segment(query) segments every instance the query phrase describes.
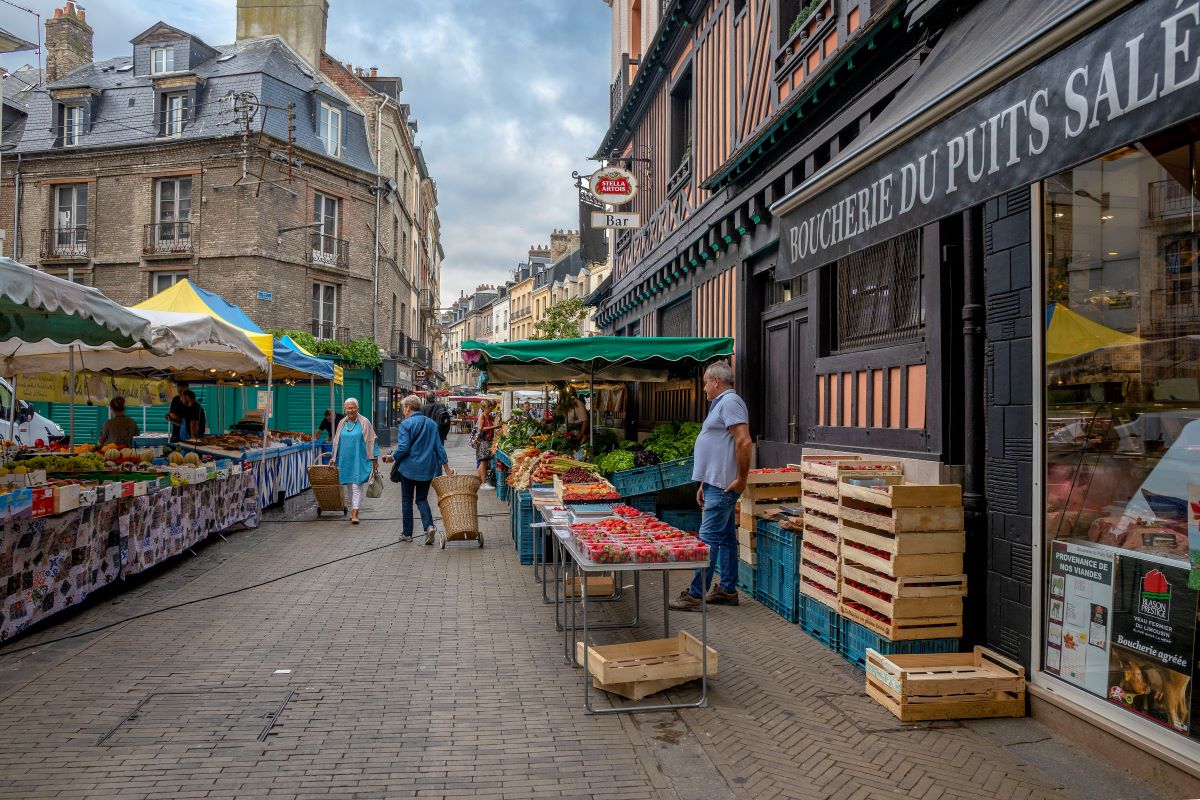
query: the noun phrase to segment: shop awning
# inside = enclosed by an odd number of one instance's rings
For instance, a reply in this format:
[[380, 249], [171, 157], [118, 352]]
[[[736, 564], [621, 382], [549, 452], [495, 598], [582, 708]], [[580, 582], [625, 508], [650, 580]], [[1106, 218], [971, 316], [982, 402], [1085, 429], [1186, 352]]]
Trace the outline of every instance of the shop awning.
[[732, 356], [733, 340], [729, 338], [655, 337], [604, 337], [598, 336], [563, 340], [533, 340], [499, 343], [464, 342], [461, 347], [464, 361], [486, 371], [488, 386], [542, 385], [549, 382], [585, 380], [666, 382], [673, 374], [693, 370], [713, 359]]
[[1099, 348], [1143, 343], [1139, 337], [1118, 331], [1091, 320], [1061, 304], [1056, 303], [1048, 306], [1046, 311], [1045, 346], [1047, 363], [1051, 363], [1093, 351]]
[[[111, 344], [127, 347], [150, 343], [149, 322], [92, 288], [71, 282], [31, 268], [10, 259], [0, 257], [0, 355], [13, 356], [20, 352], [55, 351], [64, 353], [66, 344], [98, 345]], [[10, 365], [6, 375], [14, 374]]]
[[[1176, 12], [1174, 0], [1147, 0], [1139, 4], [1053, 0], [1036, 3], [984, 0], [950, 24], [906, 86], [839, 158], [770, 208], [780, 219], [780, 253], [775, 279], [786, 280], [1038, 180], [1190, 118], [1200, 106], [1200, 84], [1177, 81], [1169, 95], [1149, 87], [1164, 87], [1164, 53], [1172, 51], [1166, 29], [1183, 36], [1180, 20], [1166, 24]], [[1131, 84], [1141, 92], [1134, 109], [1096, 97], [1103, 73], [1125, 92]], [[1125, 46], [1137, 33], [1143, 33], [1132, 50]]]

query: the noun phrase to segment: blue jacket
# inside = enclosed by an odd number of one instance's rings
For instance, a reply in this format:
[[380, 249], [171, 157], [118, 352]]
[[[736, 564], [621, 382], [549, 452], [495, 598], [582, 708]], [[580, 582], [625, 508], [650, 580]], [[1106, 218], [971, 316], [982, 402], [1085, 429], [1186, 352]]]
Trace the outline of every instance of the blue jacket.
[[430, 480], [442, 474], [442, 466], [448, 462], [447, 454], [441, 440], [436, 422], [420, 413], [415, 413], [402, 421], [398, 427], [397, 446], [391, 457], [399, 464], [399, 473], [407, 479], [421, 481]]

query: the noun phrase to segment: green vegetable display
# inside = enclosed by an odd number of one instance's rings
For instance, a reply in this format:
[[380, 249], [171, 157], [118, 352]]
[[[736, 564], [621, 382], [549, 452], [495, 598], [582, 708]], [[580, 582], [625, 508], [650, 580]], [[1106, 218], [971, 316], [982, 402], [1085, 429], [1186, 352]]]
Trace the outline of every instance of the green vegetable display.
[[617, 472], [633, 469], [635, 465], [635, 457], [632, 451], [626, 450], [616, 450], [600, 456], [594, 459], [594, 463], [604, 475], [611, 475]]
[[664, 461], [686, 458], [692, 456], [696, 440], [701, 428], [700, 423], [685, 421], [679, 421], [658, 426], [654, 430], [642, 444], [647, 449], [655, 453]]

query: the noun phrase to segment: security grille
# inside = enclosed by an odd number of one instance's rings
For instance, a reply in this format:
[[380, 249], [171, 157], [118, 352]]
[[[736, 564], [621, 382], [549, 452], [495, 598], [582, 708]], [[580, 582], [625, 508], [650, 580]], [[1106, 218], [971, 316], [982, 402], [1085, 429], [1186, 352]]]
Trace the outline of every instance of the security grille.
[[903, 342], [919, 338], [923, 327], [922, 280], [920, 265], [920, 231], [912, 231], [843, 258], [837, 262], [837, 328], [835, 334], [835, 350], [855, 349]]
[[660, 313], [659, 326], [659, 335], [673, 337], [688, 337], [692, 335], [691, 324], [691, 300], [689, 296], [663, 309]]

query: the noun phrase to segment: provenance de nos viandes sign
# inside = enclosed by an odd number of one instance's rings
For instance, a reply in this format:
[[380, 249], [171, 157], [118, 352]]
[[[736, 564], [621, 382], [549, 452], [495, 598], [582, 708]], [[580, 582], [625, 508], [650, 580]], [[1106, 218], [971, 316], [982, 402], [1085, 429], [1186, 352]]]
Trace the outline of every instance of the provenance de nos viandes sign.
[[600, 169], [593, 173], [589, 179], [590, 188], [593, 194], [604, 203], [612, 205], [620, 205], [628, 202], [636, 196], [638, 188], [637, 178], [631, 171], [617, 166], [608, 166]]
[[892, 237], [1093, 158], [1200, 114], [1200, 0], [1146, 0], [1113, 19], [827, 190], [782, 216], [777, 280], [785, 280]]

